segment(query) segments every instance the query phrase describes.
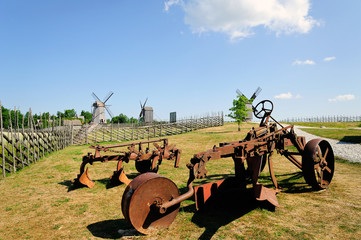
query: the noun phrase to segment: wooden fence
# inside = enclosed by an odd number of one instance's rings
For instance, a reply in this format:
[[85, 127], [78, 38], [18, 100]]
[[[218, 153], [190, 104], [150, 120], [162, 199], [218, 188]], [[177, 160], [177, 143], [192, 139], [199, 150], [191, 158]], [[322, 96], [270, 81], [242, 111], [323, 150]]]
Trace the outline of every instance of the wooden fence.
[[148, 125], [133, 125], [109, 124], [89, 125], [83, 126], [83, 128], [76, 132], [74, 130], [74, 135], [73, 144], [86, 144], [110, 141], [123, 141], [143, 139], [148, 139], [154, 137], [161, 137], [179, 134], [195, 130], [209, 127], [220, 126], [224, 124], [223, 113], [221, 112], [216, 115], [184, 120], [173, 123], [160, 123]]
[[[22, 127], [13, 127], [10, 125], [8, 129], [3, 129], [3, 121], [1, 107], [1, 101], [0, 104], [0, 142], [1, 146], [0, 153], [0, 167], [2, 170], [2, 177], [5, 178], [7, 174], [15, 172], [33, 163], [35, 163], [40, 159], [50, 153], [64, 148], [72, 143], [72, 128], [65, 126], [52, 126], [46, 129], [35, 129], [34, 119], [33, 121], [30, 109], [29, 120], [30, 123], [29, 128], [24, 128], [24, 123], [22, 123]], [[18, 126], [21, 124], [15, 124]], [[11, 123], [11, 118], [9, 122]]]
[[10, 125], [8, 129], [4, 129], [2, 112], [0, 109], [0, 142], [1, 146], [0, 153], [0, 167], [2, 170], [2, 177], [5, 178], [8, 174], [13, 173], [37, 161], [52, 152], [57, 151], [73, 144], [88, 144], [109, 141], [123, 141], [143, 139], [148, 139], [154, 137], [161, 137], [178, 134], [209, 127], [220, 126], [224, 124], [223, 113], [219, 113], [215, 115], [179, 121], [174, 123], [160, 123], [149, 125], [132, 125], [110, 124], [84, 125], [80, 130], [73, 126], [61, 126], [61, 119], [57, 121], [49, 119], [47, 128], [40, 129], [35, 123], [30, 109], [28, 119], [28, 128], [24, 128], [24, 117], [19, 125], [15, 109], [15, 120], [16, 124], [13, 128], [11, 124], [11, 113], [9, 116], [9, 121]]
[[327, 116], [309, 117], [297, 117], [284, 119], [281, 121], [279, 122], [356, 122], [361, 121], [361, 116], [347, 116], [335, 115], [333, 116]]

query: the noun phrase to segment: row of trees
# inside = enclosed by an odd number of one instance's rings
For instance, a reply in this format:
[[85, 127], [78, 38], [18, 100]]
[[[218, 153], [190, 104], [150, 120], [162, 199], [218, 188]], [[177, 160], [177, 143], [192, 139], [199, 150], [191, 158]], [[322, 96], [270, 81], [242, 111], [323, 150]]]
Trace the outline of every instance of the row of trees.
[[[6, 129], [10, 127], [15, 128], [21, 128], [23, 124], [25, 128], [31, 127], [31, 122], [36, 127], [40, 127], [44, 128], [59, 124], [60, 119], [78, 119], [78, 117], [75, 110], [73, 109], [64, 110], [64, 112], [58, 111], [56, 115], [52, 115], [48, 112], [39, 114], [31, 114], [27, 111], [24, 115], [21, 111], [14, 109], [15, 110], [8, 109], [2, 106], [1, 106], [3, 125]], [[107, 122], [116, 123], [136, 123], [139, 121], [132, 117], [130, 118], [123, 114], [119, 114], [118, 116], [114, 117]], [[84, 117], [83, 123], [89, 123], [92, 118], [92, 113], [85, 111], [81, 111], [80, 116]]]

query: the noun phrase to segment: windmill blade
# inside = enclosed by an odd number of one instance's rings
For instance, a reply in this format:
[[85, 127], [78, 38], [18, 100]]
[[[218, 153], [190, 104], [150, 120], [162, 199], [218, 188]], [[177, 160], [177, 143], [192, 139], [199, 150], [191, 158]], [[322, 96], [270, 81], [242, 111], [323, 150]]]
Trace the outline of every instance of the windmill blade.
[[240, 96], [246, 96], [238, 89], [237, 88], [236, 93]]
[[142, 110], [145, 106], [148, 99], [148, 97], [147, 97], [142, 108]]
[[259, 87], [258, 87], [251, 97], [250, 100], [252, 101], [258, 96], [262, 89]]
[[98, 97], [93, 91], [92, 94], [93, 98], [97, 101], [100, 101], [101, 103], [101, 101]]
[[112, 91], [108, 93], [107, 97], [103, 98], [106, 99], [102, 102], [105, 104], [114, 93]]
[[110, 110], [108, 106], [105, 106], [105, 108], [110, 116], [112, 120], [113, 117], [113, 114]]

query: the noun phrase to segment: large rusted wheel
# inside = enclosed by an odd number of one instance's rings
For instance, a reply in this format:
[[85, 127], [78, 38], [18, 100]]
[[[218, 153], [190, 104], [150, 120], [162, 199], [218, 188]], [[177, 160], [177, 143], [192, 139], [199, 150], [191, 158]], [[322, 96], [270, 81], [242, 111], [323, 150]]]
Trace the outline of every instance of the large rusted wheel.
[[125, 218], [139, 233], [148, 234], [169, 227], [174, 220], [178, 212], [180, 204], [174, 206], [167, 209], [165, 213], [161, 214], [157, 205], [158, 205], [171, 200], [179, 196], [179, 191], [174, 182], [162, 176], [155, 173], [150, 172], [139, 175], [127, 186], [122, 198], [122, 211]]
[[313, 189], [318, 190], [325, 189], [330, 183], [332, 179], [334, 172], [334, 154], [331, 146], [328, 141], [320, 139], [313, 139], [308, 142], [305, 147], [302, 158], [302, 169], [304, 177], [306, 181]]

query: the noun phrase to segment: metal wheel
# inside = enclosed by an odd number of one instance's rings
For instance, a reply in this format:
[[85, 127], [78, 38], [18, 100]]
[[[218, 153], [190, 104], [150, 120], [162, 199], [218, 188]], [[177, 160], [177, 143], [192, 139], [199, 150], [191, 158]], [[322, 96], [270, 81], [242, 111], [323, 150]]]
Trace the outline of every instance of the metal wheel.
[[170, 180], [155, 173], [145, 173], [138, 176], [127, 186], [122, 198], [122, 211], [125, 218], [136, 230], [143, 234], [148, 234], [169, 227], [174, 220], [178, 212], [180, 204], [178, 204], [172, 207], [168, 208], [164, 214], [160, 213], [158, 205], [171, 200], [179, 196], [179, 191], [176, 185]]
[[318, 190], [325, 189], [330, 183], [332, 179], [334, 172], [334, 154], [331, 145], [326, 140], [318, 139], [313, 139], [307, 143], [304, 149], [302, 160], [302, 169], [304, 177], [306, 181], [313, 189]]

